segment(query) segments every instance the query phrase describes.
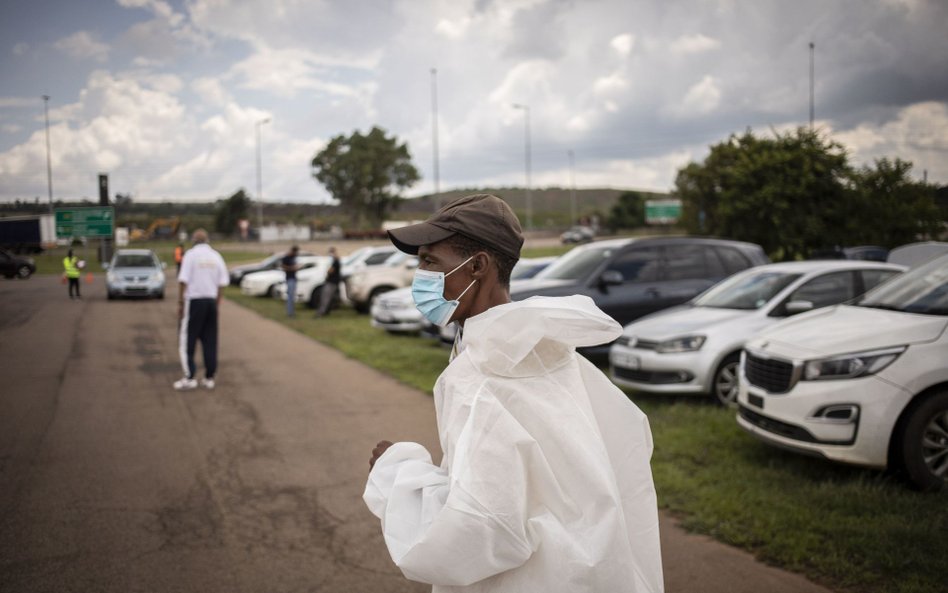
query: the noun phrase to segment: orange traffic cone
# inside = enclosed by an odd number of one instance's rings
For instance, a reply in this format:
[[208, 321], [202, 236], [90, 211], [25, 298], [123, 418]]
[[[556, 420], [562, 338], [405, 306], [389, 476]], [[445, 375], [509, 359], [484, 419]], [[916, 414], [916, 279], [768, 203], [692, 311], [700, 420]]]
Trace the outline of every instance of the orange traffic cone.
[[93, 281], [93, 274], [90, 272], [88, 272], [85, 278], [85, 280], [87, 284], [91, 284]]

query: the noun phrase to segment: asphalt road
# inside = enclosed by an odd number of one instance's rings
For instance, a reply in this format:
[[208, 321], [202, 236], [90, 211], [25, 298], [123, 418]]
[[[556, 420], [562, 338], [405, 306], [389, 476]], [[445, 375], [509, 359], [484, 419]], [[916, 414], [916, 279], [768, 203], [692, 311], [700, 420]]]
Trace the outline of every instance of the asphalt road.
[[[429, 591], [429, 587], [405, 580], [391, 563], [380, 537], [378, 523], [361, 501], [370, 450], [379, 438], [418, 441], [439, 455], [431, 398], [230, 302], [223, 303], [218, 385], [215, 391], [174, 392], [170, 384], [182, 374], [177, 352], [174, 287], [165, 301], [106, 301], [102, 277], [82, 286], [84, 299], [72, 302], [56, 276], [38, 276], [26, 281], [0, 281], [0, 591], [6, 592], [376, 592]], [[758, 563], [749, 555], [703, 537], [686, 534], [665, 516], [661, 521], [667, 592], [826, 592], [805, 579]]]

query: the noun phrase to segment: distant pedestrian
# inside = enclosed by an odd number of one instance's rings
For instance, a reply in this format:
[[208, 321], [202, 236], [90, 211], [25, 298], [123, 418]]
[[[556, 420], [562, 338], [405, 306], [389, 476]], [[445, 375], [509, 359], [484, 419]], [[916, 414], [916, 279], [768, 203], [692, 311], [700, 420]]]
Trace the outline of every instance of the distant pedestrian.
[[178, 242], [180, 243], [175, 247], [174, 252], [174, 258], [176, 266], [176, 274], [180, 274], [181, 265], [184, 256], [185, 250], [183, 243]]
[[328, 271], [325, 282], [321, 290], [319, 307], [316, 314], [318, 318], [329, 314], [332, 308], [334, 299], [338, 292], [338, 287], [342, 280], [342, 276], [341, 263], [337, 255], [335, 247], [330, 247], [329, 252], [332, 262]]
[[79, 265], [80, 261], [78, 257], [74, 255], [73, 250], [69, 248], [67, 256], [63, 259], [64, 274], [68, 281], [69, 298], [81, 299], [80, 288], [80, 279], [81, 273]]
[[208, 245], [208, 236], [205, 230], [197, 229], [192, 238], [194, 246], [185, 253], [178, 276], [179, 288], [179, 351], [185, 376], [173, 384], [176, 390], [191, 390], [198, 386], [194, 356], [197, 340], [201, 341], [205, 373], [200, 385], [208, 389], [214, 389], [218, 355], [217, 350], [218, 339], [219, 307], [223, 288], [229, 284], [229, 274], [222, 256]]
[[286, 307], [287, 317], [295, 317], [295, 303], [297, 280], [296, 273], [299, 269], [297, 258], [299, 250], [298, 246], [294, 245], [286, 255], [281, 259], [281, 267], [285, 273], [287, 301]]

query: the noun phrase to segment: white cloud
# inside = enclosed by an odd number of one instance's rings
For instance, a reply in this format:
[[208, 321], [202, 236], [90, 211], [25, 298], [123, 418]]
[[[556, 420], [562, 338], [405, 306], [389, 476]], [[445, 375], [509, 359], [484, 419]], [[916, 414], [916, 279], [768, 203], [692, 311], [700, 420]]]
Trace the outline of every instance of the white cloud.
[[674, 116], [684, 118], [690, 118], [698, 116], [704, 116], [714, 111], [720, 104], [722, 94], [715, 77], [706, 74], [701, 80], [690, 87], [681, 102], [670, 107], [666, 112]]
[[205, 77], [201, 77], [191, 82], [191, 88], [196, 92], [203, 102], [215, 106], [223, 106], [232, 100], [230, 95], [219, 80], [215, 78]]
[[696, 34], [692, 35], [685, 35], [674, 40], [671, 44], [670, 48], [673, 54], [687, 55], [707, 52], [719, 48], [721, 44], [718, 40], [706, 36], [702, 34]]
[[84, 31], [79, 31], [54, 43], [55, 48], [78, 60], [90, 59], [100, 62], [105, 62], [108, 58], [110, 47], [106, 44], [98, 40], [95, 34]]
[[436, 24], [435, 32], [440, 35], [451, 40], [456, 40], [462, 38], [466, 33], [471, 23], [470, 18], [464, 18], [456, 20], [442, 19]]
[[633, 50], [635, 43], [635, 36], [629, 33], [624, 33], [613, 38], [610, 42], [610, 46], [621, 56], [628, 56]]
[[896, 157], [913, 162], [915, 175], [921, 177], [923, 171], [928, 170], [929, 179], [943, 183], [948, 182], [948, 164], [943, 157], [948, 151], [948, 102], [922, 102], [900, 109], [894, 118], [881, 124], [864, 123], [852, 129], [835, 132], [830, 130], [833, 138], [843, 144], [850, 152], [851, 163], [858, 165], [871, 165], [875, 159]]

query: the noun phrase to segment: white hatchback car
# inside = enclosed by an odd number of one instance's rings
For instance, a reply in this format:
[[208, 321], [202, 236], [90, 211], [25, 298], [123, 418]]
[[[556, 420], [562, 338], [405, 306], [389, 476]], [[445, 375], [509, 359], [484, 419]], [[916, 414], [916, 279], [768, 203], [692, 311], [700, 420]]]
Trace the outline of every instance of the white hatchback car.
[[[285, 272], [280, 269], [272, 269], [252, 273], [244, 275], [240, 283], [240, 287], [242, 294], [250, 296], [265, 297], [270, 297], [274, 296], [274, 290], [281, 282], [285, 282]], [[325, 256], [297, 256], [297, 264], [301, 271], [316, 266]]]
[[802, 261], [762, 265], [737, 273], [708, 290], [686, 305], [658, 312], [629, 324], [610, 350], [611, 378], [619, 385], [650, 393], [674, 393], [711, 394], [718, 403], [733, 405], [737, 398], [739, 357], [745, 341], [761, 330], [791, 315], [847, 301], [854, 298], [904, 270], [904, 266], [873, 262], [851, 261]]
[[738, 423], [753, 435], [773, 445], [845, 463], [903, 470], [912, 483], [921, 489], [938, 489], [948, 484], [948, 254], [918, 266], [867, 293], [856, 305], [842, 305], [808, 313], [768, 328], [746, 344], [741, 366]]

